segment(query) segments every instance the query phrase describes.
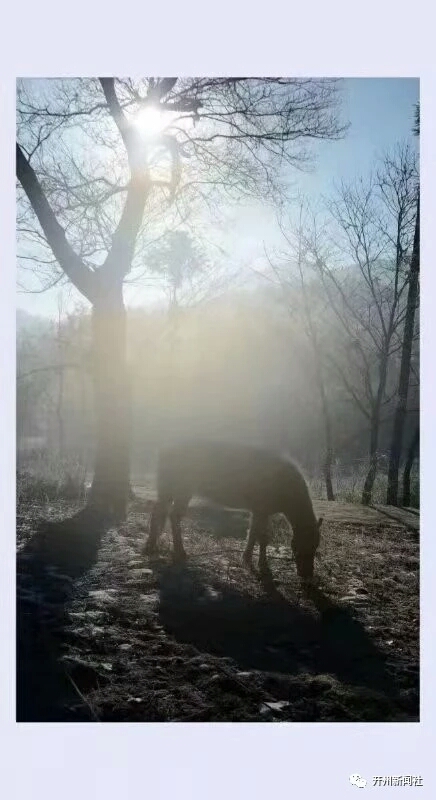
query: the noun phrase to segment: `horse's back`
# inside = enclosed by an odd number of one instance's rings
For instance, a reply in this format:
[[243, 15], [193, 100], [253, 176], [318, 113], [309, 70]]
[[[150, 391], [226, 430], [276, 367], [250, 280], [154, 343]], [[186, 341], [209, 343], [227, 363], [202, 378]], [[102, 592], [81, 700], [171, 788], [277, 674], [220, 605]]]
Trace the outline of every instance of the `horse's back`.
[[182, 494], [190, 496], [197, 495], [231, 507], [264, 510], [266, 514], [278, 511], [283, 499], [289, 491], [288, 483], [292, 482], [296, 468], [287, 457], [273, 452], [242, 444], [207, 441], [179, 443], [162, 451], [159, 458], [158, 477], [158, 490], [173, 497]]

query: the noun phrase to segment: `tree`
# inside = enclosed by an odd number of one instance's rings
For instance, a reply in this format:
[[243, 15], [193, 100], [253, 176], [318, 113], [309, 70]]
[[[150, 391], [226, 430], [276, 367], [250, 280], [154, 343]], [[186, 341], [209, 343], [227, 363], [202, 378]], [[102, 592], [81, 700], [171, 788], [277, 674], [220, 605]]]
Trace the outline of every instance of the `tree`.
[[292, 295], [293, 272], [296, 271], [300, 291], [297, 296], [296, 301], [302, 312], [302, 327], [312, 352], [314, 363], [314, 378], [319, 397], [323, 422], [325, 442], [325, 452], [323, 468], [326, 487], [327, 499], [333, 502], [334, 496], [332, 477], [333, 447], [333, 435], [332, 422], [325, 377], [325, 355], [317, 317], [319, 310], [314, 308], [314, 299], [311, 295], [308, 285], [313, 268], [307, 256], [310, 252], [310, 246], [307, 242], [307, 234], [304, 218], [308, 214], [309, 210], [305, 202], [301, 201], [300, 205], [298, 225], [293, 231], [285, 228], [283, 221], [279, 219], [279, 226], [286, 245], [286, 251], [282, 254], [283, 267], [275, 265], [268, 259], [273, 271], [277, 278], [282, 291], [282, 295], [292, 319], [297, 320], [299, 315], [296, 311], [295, 304], [291, 299]]
[[409, 507], [411, 503], [411, 472], [414, 461], [419, 450], [419, 424], [417, 424], [407, 452], [403, 477], [403, 499], [402, 497], [403, 506]]
[[[398, 386], [397, 402], [394, 419], [391, 442], [388, 471], [387, 504], [396, 506], [398, 502], [399, 478], [399, 471], [403, 440], [410, 378], [412, 351], [415, 323], [415, 315], [418, 302], [419, 273], [420, 269], [420, 211], [419, 186], [413, 247], [408, 279], [408, 292], [402, 346], [401, 362]], [[406, 475], [407, 468], [410, 458], [406, 464], [404, 481], [406, 485], [404, 493], [410, 500], [410, 472], [413, 461], [408, 468], [408, 479]], [[419, 104], [416, 105], [414, 132], [419, 137]], [[419, 438], [419, 433], [416, 433], [411, 451], [412, 455], [418, 450]]]
[[159, 277], [168, 300], [166, 338], [169, 348], [168, 371], [164, 379], [165, 384], [164, 401], [162, 411], [166, 418], [166, 428], [171, 431], [179, 406], [177, 395], [177, 388], [180, 379], [179, 370], [180, 331], [182, 307], [193, 302], [197, 296], [206, 290], [205, 279], [209, 278], [210, 269], [205, 255], [186, 230], [168, 230], [163, 238], [149, 249], [147, 262], [149, 270]]
[[382, 411], [388, 401], [387, 394], [390, 358], [398, 349], [398, 337], [405, 320], [404, 296], [408, 281], [408, 266], [412, 244], [416, 197], [417, 170], [415, 157], [410, 147], [399, 147], [394, 154], [385, 156], [380, 167], [367, 183], [360, 182], [354, 185], [341, 184], [337, 198], [330, 205], [330, 209], [342, 235], [344, 250], [353, 261], [354, 267], [331, 267], [314, 247], [314, 255], [328, 297], [341, 327], [341, 335], [337, 342], [342, 341], [350, 364], [346, 371], [332, 352], [328, 358], [351, 399], [368, 420], [370, 430], [369, 453], [369, 466], [362, 493], [362, 504], [370, 504], [377, 470], [379, 437]]
[[126, 312], [123, 294], [124, 279], [135, 266], [135, 252], [146, 239], [147, 224], [162, 224], [164, 198], [178, 214], [179, 204], [200, 197], [205, 203], [222, 196], [235, 200], [247, 196], [276, 201], [284, 196], [283, 166], [304, 166], [309, 156], [304, 144], [311, 139], [338, 139], [346, 130], [338, 121], [335, 80], [218, 78], [206, 79], [151, 78], [141, 81], [102, 79], [53, 81], [49, 87], [38, 81], [20, 83], [18, 93], [17, 177], [22, 190], [18, 197], [18, 223], [24, 245], [20, 254], [21, 260], [37, 261], [43, 277], [43, 287], [68, 279], [92, 306], [96, 424], [96, 460], [90, 503], [122, 520], [125, 516], [129, 484], [130, 380], [126, 360]]

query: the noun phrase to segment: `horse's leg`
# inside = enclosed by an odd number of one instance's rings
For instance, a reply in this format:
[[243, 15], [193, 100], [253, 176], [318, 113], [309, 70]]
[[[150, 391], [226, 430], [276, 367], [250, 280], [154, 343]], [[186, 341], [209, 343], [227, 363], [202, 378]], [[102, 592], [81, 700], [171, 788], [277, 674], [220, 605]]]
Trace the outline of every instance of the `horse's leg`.
[[251, 568], [254, 548], [255, 544], [260, 541], [264, 530], [266, 531], [268, 517], [255, 511], [252, 515], [250, 526], [248, 532], [246, 543], [243, 555], [243, 562], [247, 567]]
[[181, 519], [185, 516], [191, 497], [187, 494], [175, 498], [173, 506], [170, 513], [173, 540], [174, 556], [174, 561], [179, 563], [186, 561], [186, 553], [183, 545], [181, 527]]
[[143, 548], [143, 552], [148, 555], [155, 553], [157, 549], [157, 541], [164, 527], [168, 512], [169, 507], [171, 503], [171, 498], [166, 497], [164, 498], [159, 498], [155, 505], [151, 516], [150, 523], [149, 537]]

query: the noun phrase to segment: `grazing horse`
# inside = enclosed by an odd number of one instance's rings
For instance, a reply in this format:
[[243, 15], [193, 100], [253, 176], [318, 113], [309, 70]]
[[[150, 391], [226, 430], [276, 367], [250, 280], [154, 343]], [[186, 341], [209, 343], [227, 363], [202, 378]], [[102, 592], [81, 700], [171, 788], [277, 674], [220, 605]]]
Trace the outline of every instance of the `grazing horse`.
[[193, 496], [201, 497], [231, 508], [250, 510], [252, 516], [243, 557], [246, 566], [251, 566], [254, 546], [259, 543], [259, 569], [261, 573], [269, 573], [266, 554], [268, 519], [272, 514], [283, 513], [293, 530], [292, 547], [298, 575], [305, 580], [313, 577], [315, 553], [319, 545], [321, 520], [316, 519], [307, 485], [300, 471], [287, 457], [247, 445], [206, 441], [198, 441], [178, 444], [162, 451], [159, 457], [157, 483], [158, 499], [152, 512], [149, 537], [144, 547], [144, 552], [149, 555], [156, 551], [158, 538], [165, 524], [169, 512], [171, 522], [175, 559], [180, 561], [186, 558], [181, 535], [181, 521]]

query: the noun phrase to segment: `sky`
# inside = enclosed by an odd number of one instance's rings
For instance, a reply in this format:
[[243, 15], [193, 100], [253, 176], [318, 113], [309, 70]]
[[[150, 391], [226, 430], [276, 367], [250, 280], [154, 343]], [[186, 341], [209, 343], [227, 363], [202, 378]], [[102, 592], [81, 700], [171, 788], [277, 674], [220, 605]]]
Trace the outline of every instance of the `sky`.
[[[296, 192], [301, 191], [314, 201], [331, 191], [335, 181], [342, 179], [347, 181], [359, 176], [365, 176], [371, 169], [377, 157], [400, 142], [417, 140], [412, 134], [415, 106], [419, 98], [419, 80], [411, 78], [355, 78], [343, 80], [341, 88], [341, 113], [343, 121], [350, 122], [349, 130], [343, 139], [337, 142], [321, 141], [314, 143], [312, 151], [316, 158], [314, 168], [310, 173], [294, 172], [292, 177]], [[240, 207], [234, 211], [229, 229], [220, 233], [220, 242], [231, 256], [233, 264], [260, 264], [265, 249], [272, 250], [280, 245], [280, 239], [276, 224], [274, 209], [264, 204], [253, 203]], [[41, 294], [17, 293], [17, 307], [33, 314], [47, 316], [57, 316], [59, 288]], [[136, 287], [126, 287], [125, 296], [128, 305], [144, 305], [155, 304], [160, 298], [159, 293], [149, 288]], [[63, 304], [66, 310], [81, 298], [73, 287], [63, 290]]]

